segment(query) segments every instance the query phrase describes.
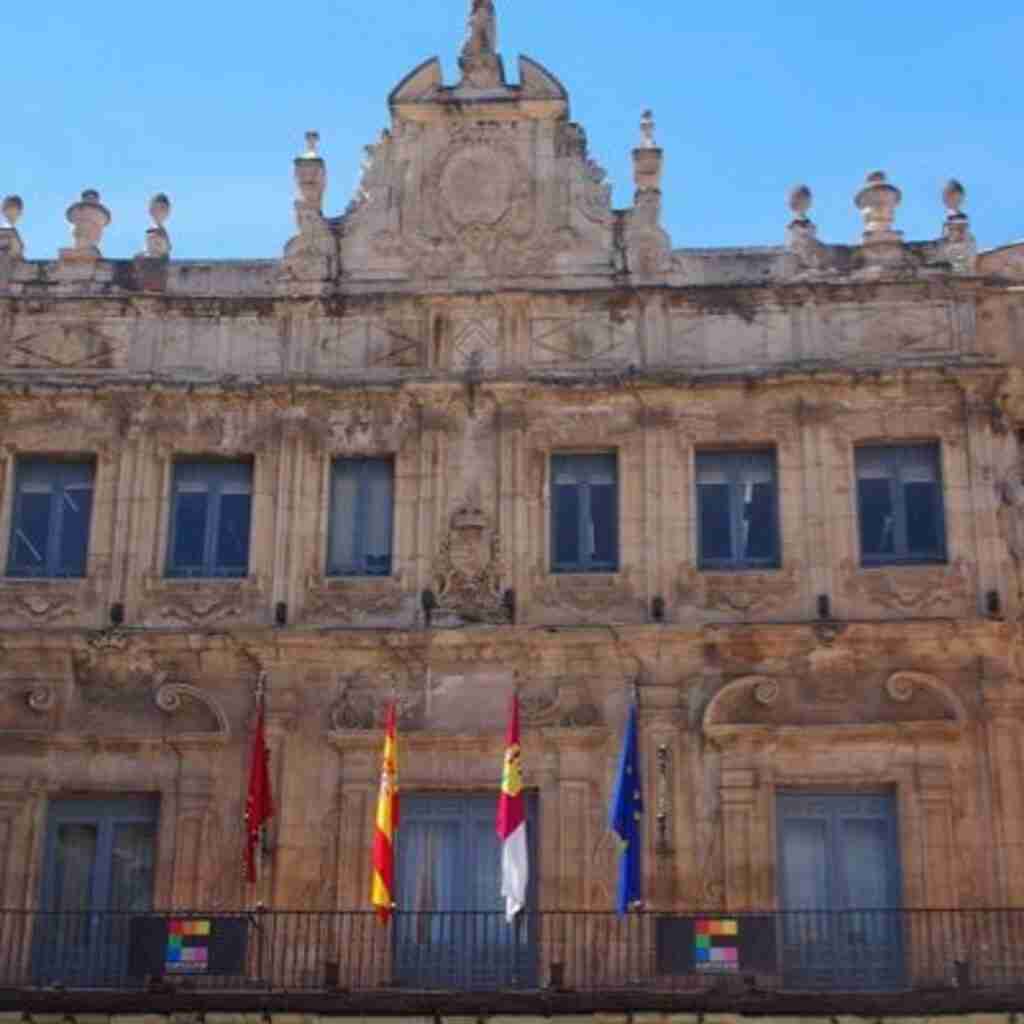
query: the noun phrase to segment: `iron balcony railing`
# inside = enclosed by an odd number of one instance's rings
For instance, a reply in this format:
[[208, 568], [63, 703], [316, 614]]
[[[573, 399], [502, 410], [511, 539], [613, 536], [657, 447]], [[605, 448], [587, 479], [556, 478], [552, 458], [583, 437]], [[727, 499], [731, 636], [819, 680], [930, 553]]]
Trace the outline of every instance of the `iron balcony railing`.
[[189, 991], [444, 991], [466, 993], [538, 989], [590, 993], [642, 990], [653, 993], [712, 989], [731, 976], [760, 990], [880, 992], [951, 987], [978, 989], [1024, 987], [1024, 909], [948, 910], [942, 909], [755, 912], [635, 912], [623, 917], [607, 912], [572, 911], [524, 912], [510, 925], [500, 912], [396, 912], [388, 925], [364, 911], [59, 912], [0, 911], [0, 988], [131, 989], [173, 984]]

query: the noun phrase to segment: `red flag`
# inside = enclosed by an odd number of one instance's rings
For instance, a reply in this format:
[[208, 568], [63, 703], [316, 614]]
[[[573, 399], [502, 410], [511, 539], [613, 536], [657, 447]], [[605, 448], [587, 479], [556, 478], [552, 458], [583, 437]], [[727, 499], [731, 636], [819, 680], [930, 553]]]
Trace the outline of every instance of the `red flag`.
[[529, 871], [524, 798], [521, 781], [519, 719], [518, 698], [514, 694], [510, 702], [501, 785], [496, 818], [496, 832], [502, 843], [502, 863], [501, 894], [505, 901], [507, 919], [510, 923], [525, 905]]
[[269, 768], [269, 752], [266, 742], [264, 715], [264, 699], [260, 694], [257, 719], [253, 738], [250, 757], [248, 789], [245, 812], [246, 839], [245, 854], [246, 877], [249, 884], [254, 884], [257, 879], [256, 867], [257, 851], [263, 826], [274, 814]]

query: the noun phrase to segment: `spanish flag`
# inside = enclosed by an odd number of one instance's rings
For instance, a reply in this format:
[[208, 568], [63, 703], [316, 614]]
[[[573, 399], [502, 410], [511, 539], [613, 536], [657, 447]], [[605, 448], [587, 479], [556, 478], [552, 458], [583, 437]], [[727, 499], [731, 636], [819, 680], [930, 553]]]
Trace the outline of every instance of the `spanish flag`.
[[385, 736], [373, 848], [373, 869], [371, 901], [381, 922], [385, 924], [389, 921], [394, 901], [394, 848], [395, 832], [399, 825], [399, 795], [398, 791], [396, 711], [392, 703], [388, 709], [385, 727]]
[[513, 695], [510, 705], [501, 787], [497, 809], [496, 830], [502, 845], [502, 863], [501, 894], [505, 901], [507, 921], [512, 922], [519, 911], [525, 906], [528, 880], [528, 857], [524, 797], [522, 791], [520, 765], [521, 754], [519, 730], [518, 697]]

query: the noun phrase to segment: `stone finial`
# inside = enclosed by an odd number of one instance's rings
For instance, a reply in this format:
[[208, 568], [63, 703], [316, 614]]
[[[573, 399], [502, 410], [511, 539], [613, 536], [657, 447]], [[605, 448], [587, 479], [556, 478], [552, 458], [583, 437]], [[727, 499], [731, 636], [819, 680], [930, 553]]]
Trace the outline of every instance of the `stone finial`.
[[159, 193], [152, 197], [149, 206], [149, 213], [153, 221], [153, 226], [147, 229], [145, 239], [145, 257], [153, 259], [165, 259], [169, 257], [171, 250], [171, 244], [169, 235], [164, 226], [165, 221], [169, 218], [172, 207], [167, 194]]
[[99, 191], [88, 189], [82, 192], [80, 200], [72, 204], [66, 211], [66, 218], [72, 226], [73, 247], [69, 249], [62, 249], [60, 253], [62, 258], [96, 258], [101, 256], [99, 246], [103, 232], [112, 219], [108, 209], [101, 204]]
[[902, 193], [898, 188], [888, 182], [884, 172], [877, 171], [868, 174], [865, 184], [857, 193], [854, 199], [855, 206], [860, 210], [864, 221], [864, 239], [866, 243], [874, 241], [888, 242], [898, 240], [902, 234], [893, 230], [894, 213], [902, 198]]
[[812, 205], [813, 195], [810, 188], [804, 184], [793, 187], [790, 191], [788, 197], [788, 206], [794, 216], [794, 222], [803, 223], [809, 223], [808, 213]]
[[20, 196], [16, 195], [8, 195], [3, 200], [0, 209], [7, 224], [10, 229], [16, 229], [16, 225], [22, 214], [24, 206], [23, 202]]
[[640, 148], [649, 149], [657, 148], [655, 137], [655, 124], [652, 111], [649, 109], [643, 111], [640, 122]]
[[322, 203], [326, 185], [326, 163], [319, 154], [320, 134], [316, 131], [307, 131], [305, 135], [306, 150], [294, 160], [294, 175], [296, 186], [296, 217], [300, 231], [313, 220], [319, 220], [322, 216]]
[[301, 160], [320, 159], [319, 151], [320, 135], [318, 131], [312, 130], [305, 133], [305, 151], [299, 155]]
[[942, 248], [945, 256], [954, 272], [959, 273], [970, 273], [974, 271], [977, 254], [976, 241], [970, 229], [969, 218], [961, 209], [966, 197], [966, 190], [959, 181], [952, 179], [944, 186], [942, 197], [947, 213], [942, 232]]
[[966, 191], [963, 185], [955, 179], [950, 179], [943, 188], [942, 199], [947, 211], [947, 220], [966, 219], [966, 215], [962, 213], [961, 209], [966, 197]]
[[467, 19], [466, 36], [461, 53], [462, 59], [497, 54], [497, 28], [496, 13], [493, 0], [471, 0], [469, 15]]

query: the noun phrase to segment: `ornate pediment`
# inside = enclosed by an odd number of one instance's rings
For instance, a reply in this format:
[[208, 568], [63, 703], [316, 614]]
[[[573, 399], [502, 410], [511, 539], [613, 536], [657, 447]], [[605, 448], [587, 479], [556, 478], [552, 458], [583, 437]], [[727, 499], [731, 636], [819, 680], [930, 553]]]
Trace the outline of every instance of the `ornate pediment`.
[[826, 737], [873, 736], [896, 738], [912, 735], [927, 739], [957, 738], [967, 717], [964, 705], [951, 689], [932, 675], [907, 670], [892, 674], [880, 685], [855, 672], [842, 673], [843, 663], [837, 662], [838, 676], [828, 674], [785, 677], [750, 675], [728, 681], [711, 699], [703, 714], [703, 733], [716, 745], [809, 742]]

